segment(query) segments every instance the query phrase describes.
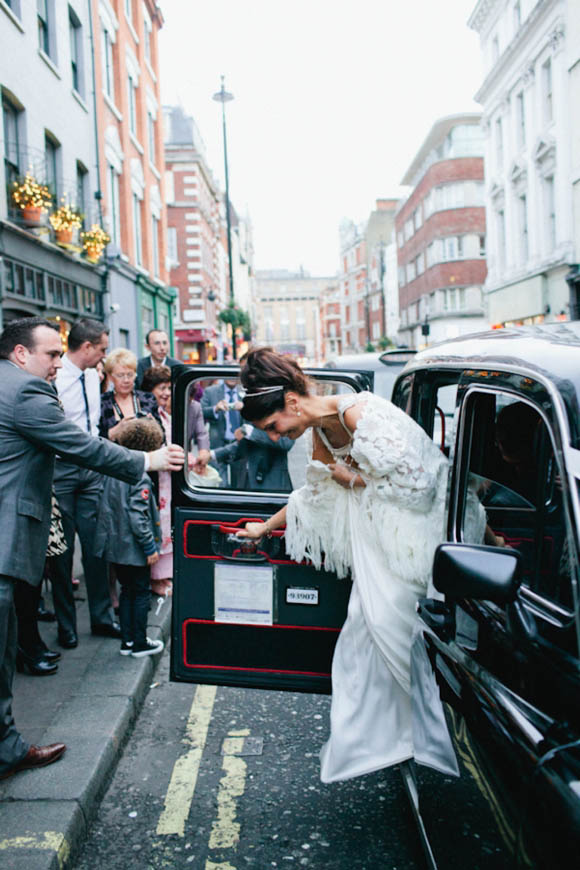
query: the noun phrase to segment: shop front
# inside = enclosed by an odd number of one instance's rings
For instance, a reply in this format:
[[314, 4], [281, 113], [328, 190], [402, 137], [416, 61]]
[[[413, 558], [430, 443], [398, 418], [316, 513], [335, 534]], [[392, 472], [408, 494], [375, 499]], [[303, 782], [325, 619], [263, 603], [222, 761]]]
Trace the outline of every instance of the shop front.
[[24, 316], [41, 316], [59, 323], [64, 348], [71, 325], [82, 316], [104, 321], [105, 267], [88, 264], [73, 255], [67, 253], [51, 243], [46, 242], [11, 224], [0, 221], [0, 303], [1, 319], [3, 323]]

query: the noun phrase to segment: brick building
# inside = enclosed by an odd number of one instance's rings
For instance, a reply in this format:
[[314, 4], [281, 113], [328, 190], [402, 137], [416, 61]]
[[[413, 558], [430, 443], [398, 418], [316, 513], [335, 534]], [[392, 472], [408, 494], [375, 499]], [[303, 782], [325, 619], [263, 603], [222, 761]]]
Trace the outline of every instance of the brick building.
[[340, 244], [340, 259], [339, 281], [343, 318], [341, 339], [344, 352], [359, 352], [365, 350], [369, 343], [376, 342], [391, 331], [387, 319], [388, 307], [385, 292], [386, 249], [391, 240], [397, 200], [377, 199], [375, 208], [366, 221], [360, 224], [347, 220], [342, 222], [339, 230]]
[[218, 332], [217, 313], [227, 302], [223, 259], [222, 222], [220, 218], [220, 191], [206, 162], [204, 142], [193, 118], [186, 115], [180, 107], [164, 107], [166, 181], [166, 194], [168, 209], [168, 241], [171, 283], [179, 292], [178, 312], [175, 330], [179, 358], [192, 362], [205, 362], [216, 358]]
[[324, 288], [320, 295], [320, 323], [322, 338], [321, 344], [323, 360], [327, 360], [342, 353], [342, 341], [341, 328], [342, 324], [340, 288], [338, 284], [331, 284]]
[[414, 188], [399, 209], [395, 221], [397, 245], [400, 322], [399, 334], [401, 342], [416, 347], [486, 328], [483, 305], [482, 287], [486, 276], [486, 251], [484, 191], [483, 137], [479, 114], [463, 114], [439, 119], [434, 125], [401, 182]]
[[163, 193], [164, 159], [161, 116], [158, 58], [158, 33], [164, 22], [156, 0], [93, 0], [93, 23], [95, 50], [96, 113], [97, 118], [100, 184], [104, 221], [112, 240], [107, 252], [108, 282], [111, 304], [111, 344], [127, 346], [140, 355], [144, 348], [145, 334], [153, 327], [165, 330], [173, 340], [174, 291], [167, 285], [166, 250], [166, 212]]

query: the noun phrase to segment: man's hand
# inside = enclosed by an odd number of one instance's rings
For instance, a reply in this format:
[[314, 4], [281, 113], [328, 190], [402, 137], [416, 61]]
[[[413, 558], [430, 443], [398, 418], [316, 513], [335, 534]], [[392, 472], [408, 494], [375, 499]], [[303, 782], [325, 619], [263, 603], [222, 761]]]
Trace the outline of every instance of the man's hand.
[[234, 431], [234, 435], [235, 439], [239, 442], [240, 441], [245, 437], [245, 433], [243, 429], [240, 427]]
[[146, 557], [148, 558], [147, 559], [147, 563], [148, 567], [153, 565], [159, 561], [159, 554], [160, 553], [156, 552]]
[[149, 471], [178, 471], [183, 467], [185, 458], [184, 451], [180, 445], [169, 444], [149, 453]]
[[210, 451], [206, 449], [200, 449], [197, 456], [195, 456], [191, 453], [188, 454], [188, 469], [198, 474], [204, 475], [208, 464], [210, 460]]
[[224, 399], [222, 399], [218, 401], [214, 407], [214, 412], [221, 411], [225, 412], [229, 410], [228, 406], [228, 402]]
[[234, 402], [234, 409], [238, 411], [241, 411], [243, 407], [243, 402], [242, 402], [238, 400]]

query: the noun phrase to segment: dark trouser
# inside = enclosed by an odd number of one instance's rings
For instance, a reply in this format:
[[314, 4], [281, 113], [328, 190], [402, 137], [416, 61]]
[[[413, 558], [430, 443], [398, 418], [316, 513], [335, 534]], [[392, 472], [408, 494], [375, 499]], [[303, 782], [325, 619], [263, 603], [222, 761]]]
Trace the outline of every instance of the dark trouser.
[[38, 630], [37, 617], [38, 607], [41, 591], [41, 585], [34, 587], [24, 581], [16, 580], [14, 584], [14, 603], [17, 620], [17, 644], [27, 654], [34, 657], [42, 653], [46, 648]]
[[72, 582], [75, 531], [79, 535], [82, 551], [82, 560], [89, 606], [91, 625], [111, 624], [113, 621], [108, 581], [108, 571], [106, 561], [94, 555], [94, 542], [98, 509], [103, 487], [102, 475], [67, 464], [59, 460], [55, 469], [54, 488], [62, 515], [64, 533], [68, 548], [65, 553], [50, 559], [50, 577], [52, 582], [54, 606], [60, 632], [76, 631], [76, 616]]
[[0, 774], [5, 773], [16, 765], [28, 753], [29, 745], [22, 738], [15, 726], [12, 711], [12, 690], [16, 656], [17, 634], [16, 618], [13, 600], [14, 583], [22, 582], [0, 574]]
[[150, 601], [150, 566], [137, 566], [116, 564], [115, 569], [121, 589], [119, 600], [119, 620], [121, 628], [122, 643], [133, 642], [136, 647], [141, 647], [145, 645], [148, 616]]

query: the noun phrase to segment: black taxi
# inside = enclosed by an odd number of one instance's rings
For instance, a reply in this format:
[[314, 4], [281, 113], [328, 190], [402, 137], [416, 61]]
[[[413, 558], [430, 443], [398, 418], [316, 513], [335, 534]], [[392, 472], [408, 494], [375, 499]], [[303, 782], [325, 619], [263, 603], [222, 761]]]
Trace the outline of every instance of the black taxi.
[[[434, 564], [432, 593], [418, 604], [420, 636], [436, 677], [457, 752], [490, 805], [509, 866], [567, 866], [567, 856], [580, 853], [580, 604], [579, 600], [580, 446], [580, 324], [556, 324], [472, 335], [430, 348], [412, 356], [395, 383], [391, 400], [416, 419], [449, 458], [446, 524]], [[242, 542], [235, 533], [249, 519], [266, 519], [286, 503], [289, 490], [303, 484], [307, 451], [301, 439], [267, 444], [241, 421], [235, 401], [216, 409], [223, 388], [237, 389], [239, 368], [231, 366], [182, 366], [173, 369], [173, 440], [186, 446], [193, 459], [182, 473], [173, 475], [174, 545], [174, 588], [170, 678], [177, 681], [311, 692], [329, 692], [332, 655], [346, 612], [351, 582], [289, 559], [281, 532], [262, 542]], [[223, 412], [222, 437], [227, 430], [232, 448], [228, 461], [214, 466], [211, 479], [195, 472], [196, 445], [189, 422], [191, 403], [197, 403], [212, 434], [215, 457], [230, 453], [219, 442], [217, 418]], [[340, 370], [310, 370], [318, 391], [325, 395], [368, 388], [363, 373]], [[474, 538], [470, 518], [474, 505], [485, 515], [485, 532]], [[261, 473], [242, 476], [234, 465], [241, 457], [246, 469], [259, 468]]]
[[[580, 323], [494, 331], [451, 341], [418, 353], [395, 384], [392, 400], [414, 417], [450, 456], [445, 542], [436, 553], [433, 572], [434, 596], [419, 603], [423, 639], [446, 707], [456, 748], [491, 806], [504, 847], [517, 867], [572, 867], [580, 853], [580, 621], [579, 577], [580, 479]], [[485, 512], [486, 527], [483, 540], [473, 540], [469, 515], [474, 493]]]

